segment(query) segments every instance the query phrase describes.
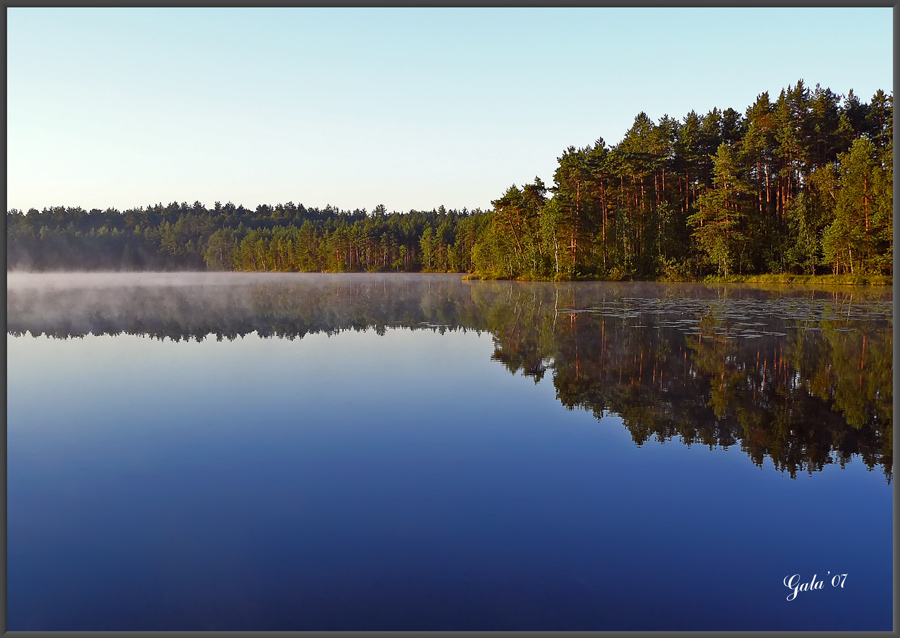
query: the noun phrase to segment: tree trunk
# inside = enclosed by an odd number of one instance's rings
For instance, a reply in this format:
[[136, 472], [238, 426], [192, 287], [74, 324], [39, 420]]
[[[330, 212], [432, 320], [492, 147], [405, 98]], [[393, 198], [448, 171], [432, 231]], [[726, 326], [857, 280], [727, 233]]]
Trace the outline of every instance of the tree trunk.
[[866, 260], [869, 263], [871, 263], [869, 230], [870, 230], [869, 223], [869, 209], [868, 186], [868, 180], [867, 176], [864, 176], [864, 196], [863, 201], [864, 205], [865, 225]]
[[603, 258], [604, 272], [606, 272], [607, 266], [607, 241], [606, 236], [607, 218], [608, 214], [607, 209], [605, 191], [605, 186], [601, 181], [601, 195], [602, 217], [602, 231], [603, 253]]

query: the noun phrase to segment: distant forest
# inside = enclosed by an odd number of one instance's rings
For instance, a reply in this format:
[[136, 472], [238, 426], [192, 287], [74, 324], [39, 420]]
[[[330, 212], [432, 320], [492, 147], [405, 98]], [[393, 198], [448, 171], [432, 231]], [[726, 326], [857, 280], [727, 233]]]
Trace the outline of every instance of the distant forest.
[[156, 270], [473, 272], [485, 277], [540, 279], [695, 279], [710, 275], [783, 273], [804, 274], [893, 274], [892, 97], [879, 89], [868, 103], [818, 86], [811, 90], [802, 81], [781, 91], [774, 103], [765, 92], [743, 113], [715, 108], [702, 116], [692, 111], [680, 120], [664, 115], [656, 124], [642, 111], [619, 144], [609, 147], [602, 138], [583, 148], [569, 147], [560, 155], [551, 186], [536, 177], [532, 183], [510, 186], [488, 209], [389, 212], [381, 204], [372, 211], [310, 208], [292, 203], [256, 206], [255, 210], [218, 202], [210, 209], [200, 202], [161, 204], [121, 211], [58, 207], [7, 212], [7, 270]]

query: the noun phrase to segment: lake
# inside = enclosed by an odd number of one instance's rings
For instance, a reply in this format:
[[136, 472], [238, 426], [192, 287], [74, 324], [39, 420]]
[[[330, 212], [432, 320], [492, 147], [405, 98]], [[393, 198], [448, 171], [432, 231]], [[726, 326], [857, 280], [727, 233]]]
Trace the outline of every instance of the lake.
[[189, 274], [7, 274], [7, 500], [8, 630], [891, 630], [893, 613], [892, 446], [892, 291], [884, 289], [625, 283], [467, 282], [454, 275]]

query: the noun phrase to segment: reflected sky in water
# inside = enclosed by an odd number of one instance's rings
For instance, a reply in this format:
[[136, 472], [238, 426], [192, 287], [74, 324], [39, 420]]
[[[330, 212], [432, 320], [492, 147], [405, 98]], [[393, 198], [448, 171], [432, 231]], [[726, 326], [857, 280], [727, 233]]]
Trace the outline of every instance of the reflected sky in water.
[[[252, 630], [591, 630], [890, 629], [892, 612], [891, 405], [891, 297], [880, 292], [790, 290], [788, 302], [767, 290], [676, 286], [460, 282], [458, 277], [266, 276], [170, 279], [166, 285], [133, 276], [93, 283], [11, 276], [8, 288], [8, 614], [10, 630]], [[783, 579], [798, 572], [804, 581], [847, 572], [846, 586], [805, 592], [789, 603]], [[783, 333], [728, 339], [746, 329]], [[765, 327], [756, 324], [754, 303], [768, 313]]]

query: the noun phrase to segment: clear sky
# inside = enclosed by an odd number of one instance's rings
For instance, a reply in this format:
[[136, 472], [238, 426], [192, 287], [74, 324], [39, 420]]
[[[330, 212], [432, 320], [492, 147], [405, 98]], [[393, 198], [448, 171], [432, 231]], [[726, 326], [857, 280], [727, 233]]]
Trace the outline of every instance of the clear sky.
[[610, 145], [618, 143], [641, 110], [654, 119], [731, 107], [742, 112], [765, 90], [773, 97], [799, 79], [869, 101], [877, 88], [892, 93], [892, 8], [591, 9], [320, 9], [8, 8], [7, 151], [7, 208], [30, 209], [58, 205], [123, 209], [173, 201], [230, 202], [252, 208], [265, 202], [372, 209], [381, 202], [390, 210], [487, 207], [511, 185], [531, 182], [536, 175], [551, 184], [557, 158], [568, 145], [584, 146], [601, 137]]

